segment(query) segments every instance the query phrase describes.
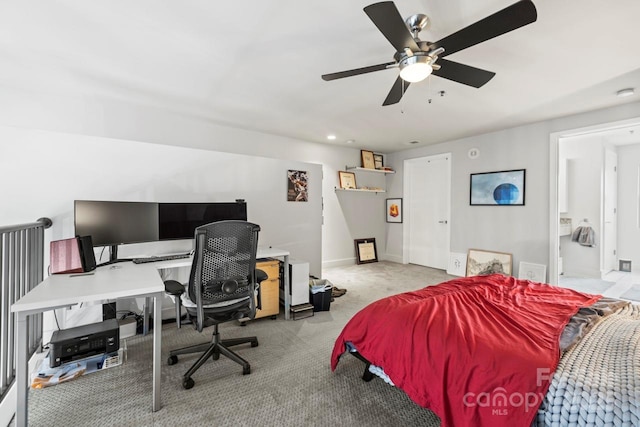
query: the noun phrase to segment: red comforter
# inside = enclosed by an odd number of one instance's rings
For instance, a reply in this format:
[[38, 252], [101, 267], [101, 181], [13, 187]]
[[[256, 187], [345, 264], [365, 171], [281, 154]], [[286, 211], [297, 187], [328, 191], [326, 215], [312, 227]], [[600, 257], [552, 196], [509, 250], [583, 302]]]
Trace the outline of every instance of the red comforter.
[[349, 321], [336, 341], [331, 358], [331, 369], [335, 370], [346, 343], [351, 342], [362, 356], [375, 365], [382, 367], [391, 380], [419, 405], [429, 408], [439, 416], [444, 426], [529, 426], [548, 388], [559, 359], [559, 337], [570, 318], [580, 308], [595, 303], [601, 296], [580, 293], [573, 290], [497, 275], [457, 279], [434, 286], [385, 298], [371, 304], [359, 312]]

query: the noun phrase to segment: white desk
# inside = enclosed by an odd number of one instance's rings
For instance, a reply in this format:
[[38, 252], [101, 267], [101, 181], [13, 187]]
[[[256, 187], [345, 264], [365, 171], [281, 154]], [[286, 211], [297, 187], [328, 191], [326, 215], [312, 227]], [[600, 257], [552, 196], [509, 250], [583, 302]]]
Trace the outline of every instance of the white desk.
[[[16, 380], [17, 394], [16, 417], [16, 427], [27, 426], [28, 416], [28, 392], [29, 386], [27, 324], [28, 315], [35, 314], [59, 308], [69, 307], [82, 302], [93, 302], [135, 297], [145, 297], [145, 332], [148, 324], [148, 309], [152, 297], [154, 310], [153, 347], [153, 365], [152, 412], [161, 409], [161, 332], [162, 328], [161, 301], [164, 295], [164, 284], [157, 270], [191, 265], [191, 258], [142, 264], [126, 262], [100, 267], [90, 274], [81, 275], [75, 274], [51, 275], [10, 307], [11, 311], [17, 313], [18, 329]], [[257, 253], [258, 258], [282, 257], [284, 264], [285, 304], [285, 319], [289, 319], [290, 302], [288, 272], [289, 252], [278, 249], [260, 247]]]

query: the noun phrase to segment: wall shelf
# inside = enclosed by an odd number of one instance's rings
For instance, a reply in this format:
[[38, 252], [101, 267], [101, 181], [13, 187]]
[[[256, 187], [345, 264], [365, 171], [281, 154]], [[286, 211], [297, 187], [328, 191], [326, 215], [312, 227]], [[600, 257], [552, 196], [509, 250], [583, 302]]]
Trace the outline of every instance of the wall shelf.
[[385, 193], [386, 191], [382, 189], [377, 190], [367, 189], [344, 189], [335, 187], [335, 191], [338, 192], [340, 191], [345, 192], [358, 192], [377, 193]]
[[382, 170], [376, 169], [366, 168], [354, 166], [345, 166], [346, 171], [347, 170], [351, 170], [369, 172], [375, 173], [390, 174], [395, 174], [395, 171]]

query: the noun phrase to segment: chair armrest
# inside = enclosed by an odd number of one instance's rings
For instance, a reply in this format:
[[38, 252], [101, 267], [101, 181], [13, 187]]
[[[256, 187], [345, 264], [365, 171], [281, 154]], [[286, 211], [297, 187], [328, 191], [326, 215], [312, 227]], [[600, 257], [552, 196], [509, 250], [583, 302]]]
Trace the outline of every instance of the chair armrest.
[[255, 269], [255, 272], [256, 288], [258, 292], [257, 297], [257, 303], [256, 308], [258, 309], [262, 309], [261, 298], [261, 289], [260, 285], [262, 281], [267, 280], [268, 276], [263, 270], [259, 269]]
[[256, 269], [255, 272], [256, 282], [259, 284], [268, 278], [268, 276], [264, 271], [260, 269]]
[[183, 294], [185, 291], [185, 286], [181, 283], [175, 280], [168, 280], [164, 282], [165, 290], [165, 292], [175, 296], [179, 296]]

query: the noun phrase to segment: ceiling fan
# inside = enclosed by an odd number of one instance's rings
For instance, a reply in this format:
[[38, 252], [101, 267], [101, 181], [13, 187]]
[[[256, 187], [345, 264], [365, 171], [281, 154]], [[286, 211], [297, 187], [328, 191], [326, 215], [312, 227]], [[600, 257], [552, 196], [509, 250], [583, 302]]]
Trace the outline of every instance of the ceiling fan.
[[422, 14], [412, 15], [404, 21], [395, 5], [391, 0], [365, 6], [364, 11], [396, 50], [394, 61], [340, 72], [322, 75], [323, 80], [328, 81], [398, 67], [401, 71], [382, 106], [398, 103], [410, 84], [423, 80], [431, 74], [450, 80], [477, 88], [481, 87], [494, 77], [495, 73], [445, 59], [444, 57], [537, 21], [537, 11], [531, 0], [521, 0], [436, 42], [421, 41], [418, 37], [419, 32], [429, 24], [429, 18]]

